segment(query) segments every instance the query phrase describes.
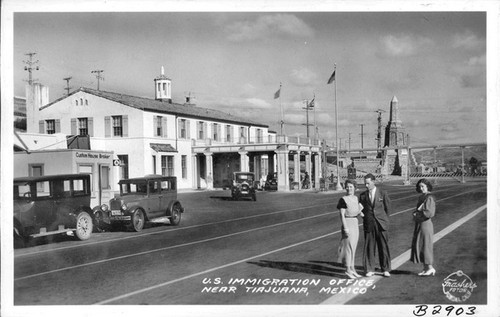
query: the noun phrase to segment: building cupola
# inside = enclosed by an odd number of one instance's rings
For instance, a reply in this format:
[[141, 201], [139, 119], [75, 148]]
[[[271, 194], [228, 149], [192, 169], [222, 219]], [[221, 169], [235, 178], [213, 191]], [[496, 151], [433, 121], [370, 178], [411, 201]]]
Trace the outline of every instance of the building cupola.
[[161, 75], [158, 77], [154, 79], [155, 85], [155, 98], [156, 100], [165, 101], [172, 103], [171, 94], [171, 79], [168, 78], [164, 73], [164, 68], [162, 65], [161, 70]]

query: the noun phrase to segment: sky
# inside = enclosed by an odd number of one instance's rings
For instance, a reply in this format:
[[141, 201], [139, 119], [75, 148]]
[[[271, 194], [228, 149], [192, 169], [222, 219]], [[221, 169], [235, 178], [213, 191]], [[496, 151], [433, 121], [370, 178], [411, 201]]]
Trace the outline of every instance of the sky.
[[[288, 11], [284, 8], [275, 11], [207, 12], [196, 11], [182, 12], [15, 12], [14, 17], [14, 95], [24, 97], [28, 72], [23, 69], [30, 53], [35, 52], [38, 70], [33, 71], [33, 77], [49, 88], [51, 101], [61, 97], [66, 93], [66, 77], [72, 77], [69, 83], [73, 91], [79, 87], [98, 88], [94, 70], [103, 70], [100, 90], [154, 98], [154, 78], [160, 75], [161, 66], [172, 81], [172, 102], [183, 103], [185, 96], [191, 95], [198, 106], [216, 109], [269, 125], [270, 130], [280, 132], [279, 122], [283, 113], [284, 133], [293, 136], [307, 136], [305, 102], [315, 99], [315, 105], [309, 116], [309, 136], [327, 140], [327, 144], [335, 144], [337, 122], [340, 148], [361, 148], [376, 147], [377, 110], [382, 109], [382, 127], [388, 124], [391, 98], [395, 95], [399, 102], [399, 117], [413, 145], [485, 143], [487, 139], [486, 34], [486, 12], [376, 12]], [[326, 84], [334, 69], [336, 64], [336, 80], [331, 85]], [[281, 83], [280, 99], [273, 98]]]

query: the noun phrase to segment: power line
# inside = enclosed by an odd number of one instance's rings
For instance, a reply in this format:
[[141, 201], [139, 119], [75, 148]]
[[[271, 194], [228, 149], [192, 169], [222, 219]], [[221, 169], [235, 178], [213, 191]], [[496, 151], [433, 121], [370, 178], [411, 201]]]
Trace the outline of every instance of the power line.
[[100, 90], [100, 80], [102, 79], [104, 82], [104, 77], [101, 76], [101, 73], [105, 71], [103, 70], [95, 70], [91, 71], [91, 73], [95, 73], [96, 74], [97, 82], [97, 90]]
[[33, 79], [32, 76], [32, 71], [35, 70], [39, 70], [39, 66], [35, 66], [39, 61], [40, 60], [33, 61], [33, 56], [37, 54], [38, 53], [31, 52], [33, 53], [26, 53], [25, 55], [29, 56], [29, 60], [25, 61], [23, 61], [27, 66], [26, 65], [23, 70], [28, 71], [29, 78], [27, 81], [30, 86], [39, 79]]
[[73, 78], [71, 77], [67, 77], [62, 79], [65, 80], [67, 84], [67, 86], [68, 87], [64, 88], [67, 92], [67, 95], [69, 95], [71, 87], [69, 85], [69, 81]]

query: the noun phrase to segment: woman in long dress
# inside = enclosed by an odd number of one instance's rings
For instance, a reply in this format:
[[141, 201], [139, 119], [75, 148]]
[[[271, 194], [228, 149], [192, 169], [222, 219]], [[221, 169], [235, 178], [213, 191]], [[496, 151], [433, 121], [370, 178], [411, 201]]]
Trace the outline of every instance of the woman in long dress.
[[338, 203], [337, 208], [340, 212], [340, 217], [342, 225], [342, 236], [338, 252], [338, 262], [342, 263], [346, 268], [346, 275], [350, 278], [362, 277], [356, 272], [354, 264], [356, 249], [359, 237], [359, 228], [357, 215], [363, 216], [361, 211], [363, 208], [355, 194], [356, 188], [356, 182], [348, 179], [345, 183], [345, 187], [347, 195], [341, 198]]
[[433, 265], [434, 260], [433, 251], [433, 240], [434, 230], [432, 220], [435, 214], [435, 199], [431, 193], [432, 189], [432, 185], [427, 179], [420, 179], [416, 186], [416, 191], [422, 194], [418, 197], [417, 210], [413, 213], [415, 224], [412, 243], [411, 256], [411, 261], [415, 263], [423, 263], [423, 271], [417, 275], [424, 276], [435, 275], [436, 271]]

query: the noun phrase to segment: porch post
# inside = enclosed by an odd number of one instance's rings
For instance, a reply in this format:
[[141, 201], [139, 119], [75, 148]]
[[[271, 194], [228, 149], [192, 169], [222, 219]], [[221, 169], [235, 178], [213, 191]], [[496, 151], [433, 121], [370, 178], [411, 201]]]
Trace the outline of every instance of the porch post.
[[204, 153], [206, 157], [206, 177], [207, 189], [211, 190], [212, 188], [213, 190], [213, 156], [212, 158], [213, 153], [209, 152], [208, 153]]
[[276, 150], [277, 162], [277, 173], [278, 191], [289, 191], [290, 189], [289, 178], [288, 174], [289, 168], [289, 162], [288, 158], [289, 152], [286, 148]]

